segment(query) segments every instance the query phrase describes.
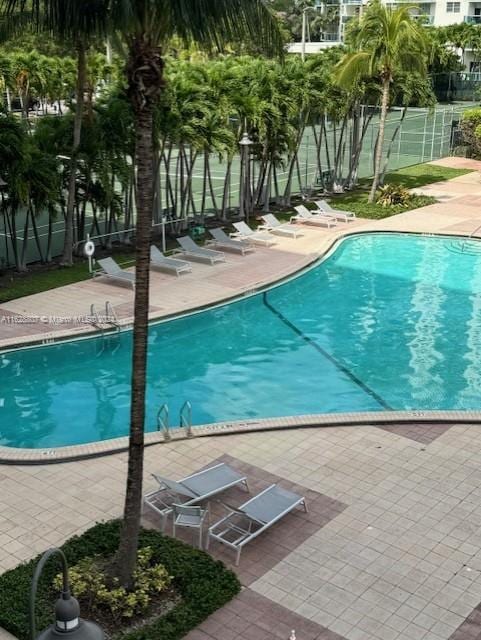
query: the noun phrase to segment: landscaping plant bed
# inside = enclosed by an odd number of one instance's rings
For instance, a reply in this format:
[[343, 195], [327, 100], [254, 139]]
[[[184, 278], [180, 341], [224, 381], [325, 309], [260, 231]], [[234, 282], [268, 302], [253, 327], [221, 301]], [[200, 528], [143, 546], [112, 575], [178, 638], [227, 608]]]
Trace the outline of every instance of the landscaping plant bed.
[[[166, 589], [153, 596], [148, 608], [143, 614], [121, 619], [117, 624], [107, 616], [91, 615], [90, 619], [101, 625], [108, 637], [132, 640], [177, 640], [197, 626], [212, 613], [233, 598], [240, 591], [240, 584], [236, 576], [220, 562], [214, 560], [207, 554], [174, 539], [164, 536], [159, 531], [142, 529], [140, 539], [139, 550], [150, 548], [152, 564], [162, 564], [171, 578]], [[0, 576], [0, 625], [20, 640], [29, 640], [29, 597], [32, 577], [40, 556], [27, 563], [20, 565]], [[74, 574], [76, 566], [87, 558], [95, 558], [106, 564], [112, 559], [118, 547], [120, 526], [119, 520], [98, 524], [84, 533], [69, 540], [61, 547]], [[40, 580], [37, 596], [37, 631], [42, 630], [54, 621], [54, 605], [59, 593], [53, 583], [60, 570], [58, 559], [52, 558], [47, 564]], [[85, 606], [81, 611], [82, 616], [88, 618]]]

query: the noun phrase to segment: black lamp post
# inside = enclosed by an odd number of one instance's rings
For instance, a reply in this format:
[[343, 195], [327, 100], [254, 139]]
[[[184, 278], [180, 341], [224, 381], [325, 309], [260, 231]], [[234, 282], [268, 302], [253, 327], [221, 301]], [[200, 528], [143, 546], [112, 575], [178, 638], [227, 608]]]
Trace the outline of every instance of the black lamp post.
[[[1, 206], [3, 213], [3, 220], [5, 244], [5, 255], [6, 265], [7, 269], [9, 265], [9, 246], [8, 242], [10, 235], [9, 237], [7, 222], [7, 213], [5, 205], [5, 190], [8, 184], [0, 176], [0, 186]], [[12, 238], [9, 239], [13, 242]]]
[[[44, 553], [35, 570], [32, 583], [30, 599], [30, 624], [31, 640], [105, 640], [105, 635], [102, 629], [95, 623], [81, 619], [79, 603], [70, 593], [67, 562], [64, 554], [59, 548], [53, 548]], [[46, 563], [51, 556], [56, 554], [60, 556], [62, 563], [63, 584], [61, 594], [55, 605], [55, 623], [44, 630], [37, 636], [36, 632], [35, 601], [39, 579]]]
[[241, 173], [240, 196], [240, 205], [239, 210], [241, 218], [248, 220], [251, 209], [251, 197], [250, 174], [250, 148], [253, 143], [247, 132], [244, 132], [239, 143], [241, 150]]

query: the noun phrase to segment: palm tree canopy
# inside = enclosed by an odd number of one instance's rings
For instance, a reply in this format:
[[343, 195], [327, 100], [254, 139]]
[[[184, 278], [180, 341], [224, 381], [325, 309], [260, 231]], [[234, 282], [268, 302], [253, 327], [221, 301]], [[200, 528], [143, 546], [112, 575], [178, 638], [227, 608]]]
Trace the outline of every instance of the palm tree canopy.
[[0, 0], [0, 5], [3, 15], [9, 17], [28, 14], [35, 24], [63, 37], [71, 37], [119, 31], [133, 38], [146, 37], [150, 44], [161, 44], [175, 34], [187, 42], [196, 41], [206, 47], [220, 49], [228, 41], [249, 40], [260, 44], [267, 54], [281, 54], [284, 46], [277, 19], [261, 0], [82, 0]]
[[424, 73], [426, 69], [427, 46], [427, 39], [422, 26], [412, 17], [411, 12], [415, 6], [411, 5], [401, 6], [394, 10], [383, 4], [378, 0], [374, 0], [368, 7], [358, 26], [353, 31], [351, 39], [352, 52], [346, 54], [339, 63], [337, 69], [337, 80], [340, 85], [346, 87], [352, 85], [357, 80], [364, 77], [379, 77], [391, 80], [396, 71], [410, 71]]

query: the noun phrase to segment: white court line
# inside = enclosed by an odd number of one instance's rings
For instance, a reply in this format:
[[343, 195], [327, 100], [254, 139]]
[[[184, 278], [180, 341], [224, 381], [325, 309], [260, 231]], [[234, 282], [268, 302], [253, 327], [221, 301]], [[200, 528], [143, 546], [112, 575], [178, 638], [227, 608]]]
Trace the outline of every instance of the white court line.
[[[10, 235], [9, 234], [1, 233], [0, 232], [0, 236], [7, 237], [10, 239]], [[17, 236], [17, 240], [23, 241], [24, 238], [20, 236]]]

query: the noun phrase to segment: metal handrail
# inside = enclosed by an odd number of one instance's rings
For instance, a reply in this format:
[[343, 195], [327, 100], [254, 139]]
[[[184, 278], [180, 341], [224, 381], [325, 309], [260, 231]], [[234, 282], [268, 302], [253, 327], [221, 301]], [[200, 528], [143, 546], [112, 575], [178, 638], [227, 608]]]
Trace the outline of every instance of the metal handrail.
[[164, 440], [168, 441], [171, 439], [169, 421], [169, 411], [168, 406], [165, 402], [160, 408], [157, 413], [157, 431], [162, 431], [164, 436]]
[[97, 310], [94, 303], [93, 302], [90, 306], [90, 317], [95, 319], [93, 323], [92, 321], [92, 325], [99, 329], [103, 338], [104, 334], [104, 327], [103, 327]]
[[106, 318], [112, 318], [114, 319], [108, 322], [113, 325], [120, 331], [120, 324], [116, 313], [110, 301], [106, 301], [105, 306], [105, 314]]
[[[189, 438], [193, 436], [192, 427], [192, 407], [190, 401], [185, 401], [181, 408], [180, 413], [179, 422], [180, 428], [185, 428], [187, 435]], [[187, 414], [187, 417], [184, 415]]]

